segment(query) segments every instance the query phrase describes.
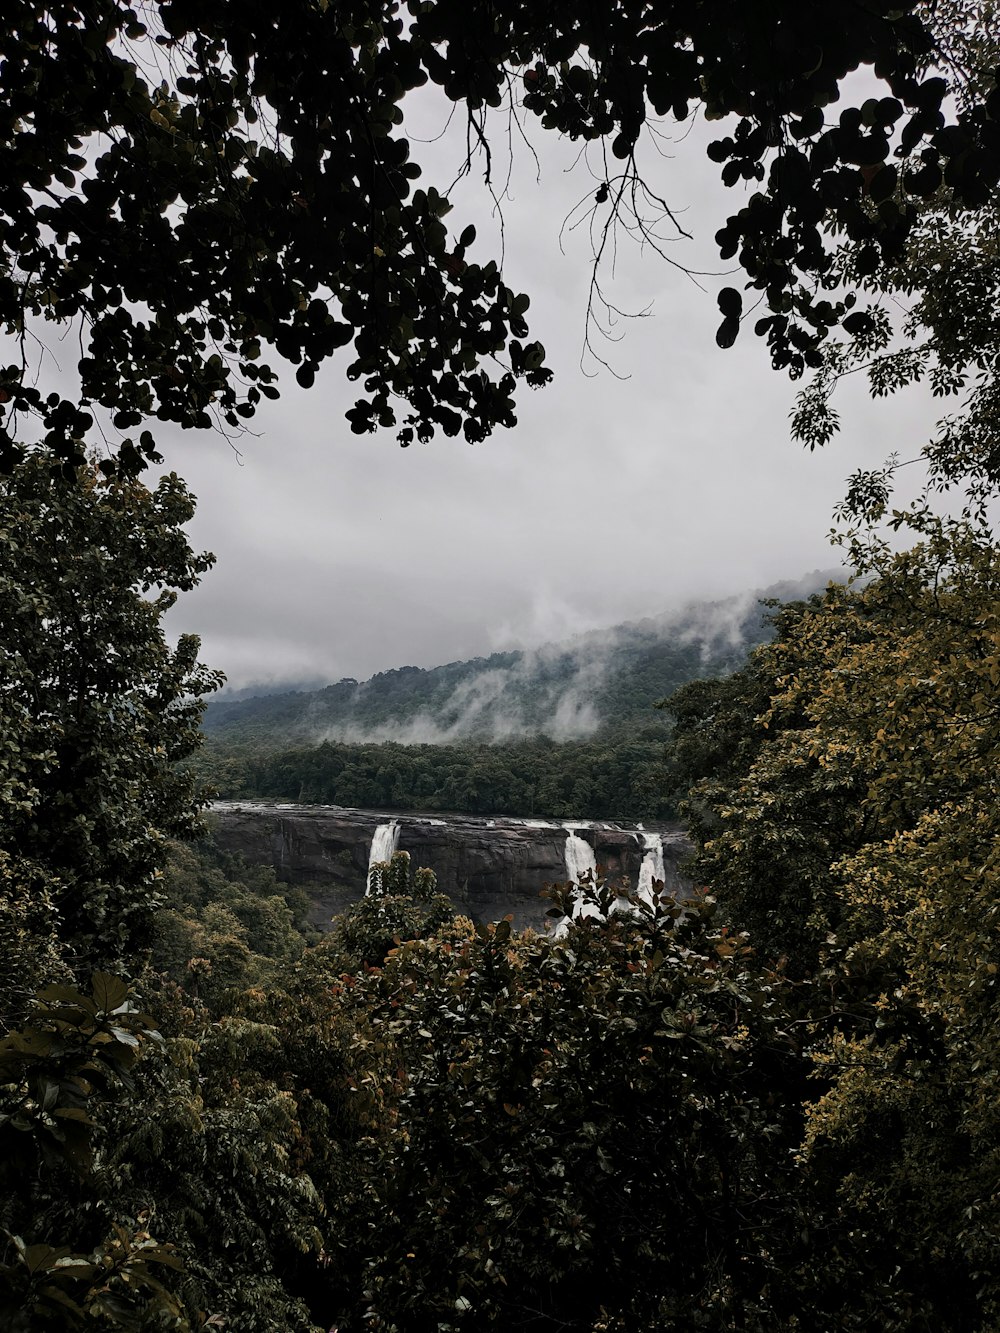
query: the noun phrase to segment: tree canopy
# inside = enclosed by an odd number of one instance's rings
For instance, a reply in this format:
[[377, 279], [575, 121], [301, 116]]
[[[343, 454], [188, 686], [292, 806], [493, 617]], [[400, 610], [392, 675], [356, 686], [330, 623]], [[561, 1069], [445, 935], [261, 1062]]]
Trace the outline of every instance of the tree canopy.
[[[636, 146], [657, 120], [683, 121], [697, 109], [725, 124], [709, 151], [727, 184], [758, 183], [717, 234], [721, 257], [741, 265], [775, 364], [795, 375], [822, 364], [820, 346], [838, 325], [855, 338], [872, 326], [850, 287], [899, 265], [926, 199], [944, 190], [955, 209], [980, 208], [989, 198], [1000, 170], [1000, 91], [985, 48], [956, 41], [975, 11], [959, 4], [944, 23], [916, 0], [855, 6], [798, 3], [537, 5], [505, 0], [472, 8], [455, 0], [365, 0], [347, 7], [318, 0], [282, 3], [168, 0], [132, 9], [119, 0], [41, 5], [22, 0], [5, 8], [0, 34], [4, 90], [0, 124], [0, 239], [8, 265], [0, 284], [0, 325], [21, 341], [22, 357], [0, 376], [7, 417], [1, 457], [11, 466], [24, 413], [61, 458], [78, 458], [98, 421], [122, 463], [134, 468], [157, 453], [146, 419], [236, 428], [277, 391], [268, 352], [293, 364], [303, 386], [337, 349], [351, 347], [346, 373], [360, 388], [349, 418], [355, 432], [398, 425], [401, 444], [442, 431], [479, 441], [497, 425], [513, 425], [516, 384], [542, 385], [548, 377], [543, 346], [528, 339], [527, 298], [506, 288], [495, 260], [473, 262], [474, 227], [447, 226], [447, 189], [423, 183], [404, 119], [411, 94], [432, 84], [467, 117], [470, 155], [481, 149], [489, 179], [490, 134], [497, 115], [607, 146], [607, 176], [592, 205], [611, 227], [639, 193], [659, 215], [669, 217], [669, 183], [642, 180]], [[79, 323], [79, 393], [44, 397], [25, 374], [25, 330], [39, 318]], [[738, 336], [744, 296], [733, 286], [720, 293], [722, 346]], [[853, 100], [846, 79], [865, 66], [882, 93]], [[853, 272], [838, 268], [833, 236], [852, 247]]]
[[213, 560], [192, 550], [181, 527], [192, 516], [193, 504], [182, 482], [171, 473], [152, 492], [137, 481], [110, 480], [85, 467], [74, 478], [52, 477], [51, 462], [36, 452], [0, 481], [0, 538], [5, 552], [0, 578], [0, 844], [29, 878], [49, 877], [54, 909], [46, 924], [67, 946], [77, 966], [120, 963], [146, 942], [165, 838], [195, 830], [198, 805], [193, 779], [175, 766], [198, 745], [202, 695], [216, 687], [220, 676], [197, 663], [198, 640], [188, 634], [170, 648], [160, 620], [179, 592], [194, 586]]
[[[936, 520], [913, 550], [873, 554], [876, 576], [865, 588], [837, 589], [783, 617], [778, 641], [757, 651], [747, 669], [724, 683], [686, 686], [674, 703], [684, 737], [677, 758], [696, 779], [690, 798], [699, 875], [710, 883], [733, 926], [748, 929], [763, 959], [784, 957], [796, 981], [817, 1082], [806, 1109], [800, 1196], [828, 1250], [813, 1299], [841, 1302], [836, 1328], [870, 1327], [875, 1309], [888, 1326], [987, 1329], [998, 1317], [993, 1084], [997, 1068], [997, 794], [1000, 570], [996, 545], [971, 525]], [[702, 765], [728, 733], [742, 727], [750, 739], [725, 764]], [[858, 1287], [857, 1295], [834, 1294], [838, 1284]]]
[[[908, 442], [904, 456], [893, 455], [882, 468], [852, 477], [844, 509], [853, 517], [876, 521], [886, 512], [898, 470], [920, 457], [928, 472], [925, 494], [907, 521], [918, 527], [928, 492], [965, 489], [967, 512], [983, 521], [1000, 485], [1000, 461], [995, 440], [999, 402], [996, 308], [1000, 294], [997, 197], [995, 188], [970, 197], [953, 188], [955, 174], [930, 163], [928, 181], [935, 187], [915, 203], [913, 221], [898, 256], [872, 270], [864, 249], [848, 239], [837, 242], [832, 270], [865, 294], [866, 318], [844, 326], [845, 337], [827, 341], [816, 370], [800, 394], [792, 419], [794, 434], [811, 448], [827, 442], [841, 426], [834, 402], [835, 387], [850, 374], [863, 374], [876, 398], [918, 382], [928, 383], [935, 398], [951, 401], [951, 409], [929, 428], [927, 439]], [[991, 99], [996, 117], [995, 72], [1000, 59], [1000, 14], [993, 0], [971, 6], [959, 1], [930, 10], [949, 67], [963, 74], [952, 82], [951, 97], [967, 113]]]

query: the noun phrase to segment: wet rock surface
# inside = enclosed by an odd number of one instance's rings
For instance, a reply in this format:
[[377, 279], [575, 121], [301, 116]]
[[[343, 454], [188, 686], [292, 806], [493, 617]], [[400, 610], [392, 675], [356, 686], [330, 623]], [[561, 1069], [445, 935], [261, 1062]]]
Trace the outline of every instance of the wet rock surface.
[[679, 826], [634, 829], [605, 822], [556, 822], [507, 818], [486, 819], [472, 816], [401, 814], [326, 806], [303, 806], [249, 802], [218, 802], [212, 807], [210, 820], [217, 845], [256, 864], [271, 864], [281, 880], [306, 887], [313, 903], [311, 921], [322, 929], [336, 914], [364, 895], [372, 840], [378, 827], [394, 820], [398, 825], [397, 850], [409, 851], [414, 865], [433, 868], [440, 888], [461, 912], [478, 921], [493, 921], [512, 914], [516, 927], [543, 925], [548, 902], [539, 895], [544, 884], [567, 880], [565, 849], [569, 829], [593, 846], [598, 864], [613, 880], [626, 876], [635, 887], [646, 850], [643, 834], [658, 833], [662, 839], [665, 884], [669, 891], [685, 894], [690, 886], [677, 869], [691, 848]]

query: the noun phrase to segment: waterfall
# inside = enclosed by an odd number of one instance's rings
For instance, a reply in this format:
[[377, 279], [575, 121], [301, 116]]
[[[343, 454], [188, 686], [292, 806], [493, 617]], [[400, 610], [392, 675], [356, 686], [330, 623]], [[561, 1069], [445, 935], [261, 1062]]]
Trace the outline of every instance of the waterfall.
[[399, 837], [399, 826], [397, 820], [393, 820], [388, 823], [377, 826], [373, 836], [370, 850], [368, 872], [366, 883], [366, 893], [370, 890], [372, 868], [378, 863], [389, 862], [396, 850]]
[[649, 904], [652, 900], [654, 880], [665, 881], [665, 873], [662, 839], [661, 834], [643, 832], [642, 836], [645, 850], [638, 881], [638, 895]]
[[[575, 832], [572, 827], [567, 827], [567, 838], [564, 850], [567, 878], [572, 884], [577, 884], [581, 878], [589, 872], [592, 883], [596, 883], [597, 875], [597, 864], [595, 852], [592, 846]], [[581, 904], [578, 897], [573, 912], [574, 916], [590, 916], [598, 914], [595, 906]]]
[[596, 855], [590, 844], [576, 834], [572, 829], [568, 829], [564, 853], [568, 880], [576, 884], [587, 871], [596, 880]]

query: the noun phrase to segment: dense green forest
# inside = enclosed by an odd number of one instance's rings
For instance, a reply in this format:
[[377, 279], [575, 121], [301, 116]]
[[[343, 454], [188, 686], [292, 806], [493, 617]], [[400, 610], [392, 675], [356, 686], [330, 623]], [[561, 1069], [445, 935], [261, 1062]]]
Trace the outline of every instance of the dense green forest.
[[253, 797], [384, 810], [462, 812], [472, 814], [562, 818], [603, 818], [620, 820], [671, 819], [676, 813], [673, 785], [665, 751], [666, 726], [603, 736], [595, 741], [557, 742], [545, 738], [485, 745], [402, 745], [389, 742], [367, 745], [324, 742], [315, 746], [262, 748], [252, 744], [206, 746], [191, 766], [221, 799]]
[[[991, 3], [627, 5], [317, 2], [8, 4], [0, 21], [0, 326], [19, 346], [0, 378], [0, 1207], [0, 1326], [11, 1333], [233, 1329], [233, 1333], [508, 1333], [803, 1333], [992, 1333], [1000, 1324], [1000, 933], [1000, 552], [991, 523], [1000, 484], [998, 440], [1000, 23]], [[593, 205], [616, 216], [640, 186], [633, 149], [654, 116], [719, 120], [709, 157], [752, 192], [717, 235], [723, 261], [739, 266], [775, 367], [806, 378], [793, 428], [813, 448], [831, 438], [837, 381], [860, 370], [880, 394], [922, 379], [955, 406], [917, 443], [928, 480], [910, 506], [892, 509], [896, 460], [851, 478], [841, 514], [843, 552], [860, 579], [780, 610], [773, 637], [723, 678], [689, 680], [670, 696], [669, 766], [694, 843], [695, 899], [629, 903], [601, 880], [551, 887], [553, 933], [456, 918], [428, 871], [399, 853], [377, 873], [373, 891], [315, 940], [296, 892], [198, 842], [205, 797], [194, 770], [204, 698], [219, 682], [188, 635], [168, 644], [162, 614], [211, 567], [185, 536], [194, 502], [177, 475], [144, 485], [143, 462], [160, 462], [150, 424], [236, 427], [278, 391], [263, 349], [292, 364], [306, 389], [324, 360], [349, 345], [353, 430], [398, 427], [400, 444], [460, 433], [471, 443], [514, 421], [514, 393], [546, 384], [545, 348], [528, 339], [527, 298], [505, 287], [496, 262], [470, 263], [471, 229], [451, 235], [444, 196], [423, 187], [404, 132], [407, 94], [429, 81], [460, 108], [472, 140], [488, 142], [486, 108], [608, 149]], [[42, 321], [54, 321], [80, 380], [49, 392], [26, 350]], [[720, 347], [739, 336], [744, 294], [720, 292]]]

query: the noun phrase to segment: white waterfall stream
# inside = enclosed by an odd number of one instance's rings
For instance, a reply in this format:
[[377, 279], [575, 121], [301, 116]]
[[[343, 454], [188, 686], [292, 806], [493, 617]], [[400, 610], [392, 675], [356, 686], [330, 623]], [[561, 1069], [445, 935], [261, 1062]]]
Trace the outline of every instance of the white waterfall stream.
[[648, 903], [652, 901], [654, 881], [665, 881], [665, 874], [662, 838], [659, 833], [649, 833], [644, 831], [642, 835], [645, 851], [640, 870], [637, 889], [639, 897]]
[[[567, 827], [567, 839], [565, 844], [564, 853], [567, 875], [567, 879], [575, 885], [589, 871], [592, 881], [596, 883], [597, 871], [596, 855], [592, 846], [577, 834], [572, 827]], [[597, 909], [592, 906], [582, 905], [578, 899], [574, 907], [574, 915], [595, 915]]]
[[397, 820], [393, 820], [388, 823], [377, 826], [372, 839], [369, 857], [368, 876], [366, 882], [366, 894], [370, 888], [372, 867], [377, 863], [390, 861], [397, 847], [399, 836], [399, 826]]
[[588, 872], [595, 876], [597, 864], [595, 852], [589, 843], [575, 833], [572, 829], [568, 829], [564, 852], [567, 874], [567, 879], [574, 883], [578, 882], [582, 876]]

